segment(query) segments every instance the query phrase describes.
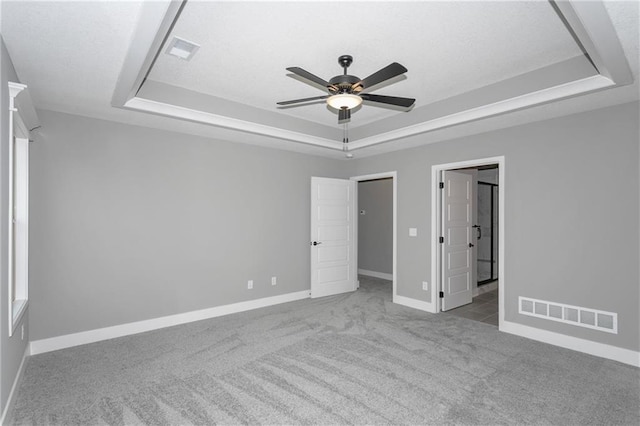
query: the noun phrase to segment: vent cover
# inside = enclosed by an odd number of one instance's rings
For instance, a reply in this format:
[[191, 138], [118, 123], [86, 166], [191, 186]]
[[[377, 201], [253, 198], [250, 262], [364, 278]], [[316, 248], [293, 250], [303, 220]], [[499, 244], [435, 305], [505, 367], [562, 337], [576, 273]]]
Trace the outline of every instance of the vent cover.
[[519, 297], [519, 313], [523, 315], [532, 316], [598, 330], [610, 333], [617, 334], [617, 313], [603, 311], [563, 304], [524, 297]]
[[175, 56], [181, 59], [189, 61], [200, 47], [198, 44], [186, 40], [179, 37], [174, 37], [169, 43], [167, 48], [165, 52], [170, 55]]

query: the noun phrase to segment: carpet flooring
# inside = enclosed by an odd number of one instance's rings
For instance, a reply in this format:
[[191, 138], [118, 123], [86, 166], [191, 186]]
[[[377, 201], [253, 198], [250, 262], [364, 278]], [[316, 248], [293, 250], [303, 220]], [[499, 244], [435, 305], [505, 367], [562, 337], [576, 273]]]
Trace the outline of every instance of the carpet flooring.
[[581, 425], [640, 424], [640, 369], [499, 332], [494, 326], [449, 315], [434, 315], [392, 304], [390, 282], [361, 277], [361, 288], [353, 293], [317, 299], [309, 299], [29, 357], [8, 423], [12, 424], [103, 425], [144, 424], [152, 425], [203, 424], [530, 424]]

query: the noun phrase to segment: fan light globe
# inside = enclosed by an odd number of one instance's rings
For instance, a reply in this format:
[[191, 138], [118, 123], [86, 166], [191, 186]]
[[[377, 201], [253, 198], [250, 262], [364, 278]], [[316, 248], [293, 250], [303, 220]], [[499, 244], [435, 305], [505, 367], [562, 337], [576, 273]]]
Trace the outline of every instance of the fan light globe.
[[360, 96], [355, 95], [351, 94], [339, 94], [331, 96], [327, 99], [328, 105], [335, 109], [340, 110], [343, 108], [350, 109], [354, 108], [361, 104], [363, 100]]

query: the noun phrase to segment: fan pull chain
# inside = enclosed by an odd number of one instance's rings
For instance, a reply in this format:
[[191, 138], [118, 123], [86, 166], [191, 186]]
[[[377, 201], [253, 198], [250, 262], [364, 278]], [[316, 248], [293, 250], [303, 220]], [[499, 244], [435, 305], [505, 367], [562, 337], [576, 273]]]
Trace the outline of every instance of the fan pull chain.
[[343, 126], [343, 151], [348, 151], [348, 141], [349, 143], [348, 134], [348, 122], [345, 122]]
[[343, 149], [342, 149], [345, 154], [346, 159], [347, 158], [352, 158], [354, 154], [348, 153], [349, 149], [348, 145], [349, 141], [348, 132], [348, 122], [344, 122], [343, 133]]

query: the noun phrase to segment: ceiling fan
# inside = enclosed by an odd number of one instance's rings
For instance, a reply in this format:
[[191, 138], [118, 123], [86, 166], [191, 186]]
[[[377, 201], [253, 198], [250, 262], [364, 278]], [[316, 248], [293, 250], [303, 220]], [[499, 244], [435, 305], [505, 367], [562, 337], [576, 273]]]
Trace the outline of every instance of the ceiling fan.
[[327, 81], [299, 67], [290, 67], [285, 69], [308, 81], [325, 87], [330, 94], [322, 96], [278, 102], [276, 104], [282, 106], [318, 100], [326, 99], [328, 105], [337, 110], [339, 123], [350, 119], [351, 110], [359, 105], [365, 100], [369, 102], [409, 108], [415, 103], [415, 99], [409, 98], [379, 95], [361, 92], [378, 84], [407, 72], [405, 67], [395, 62], [385, 67], [363, 79], [347, 74], [347, 70], [354, 60], [351, 55], [343, 55], [338, 58], [338, 63], [343, 67], [344, 73], [334, 77]]

